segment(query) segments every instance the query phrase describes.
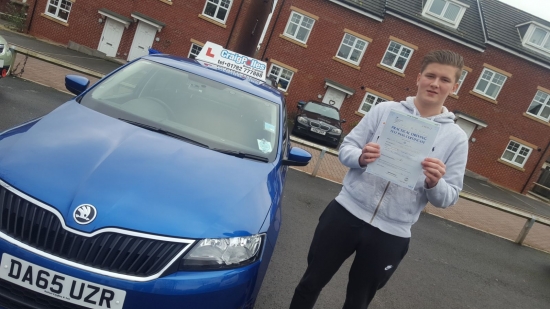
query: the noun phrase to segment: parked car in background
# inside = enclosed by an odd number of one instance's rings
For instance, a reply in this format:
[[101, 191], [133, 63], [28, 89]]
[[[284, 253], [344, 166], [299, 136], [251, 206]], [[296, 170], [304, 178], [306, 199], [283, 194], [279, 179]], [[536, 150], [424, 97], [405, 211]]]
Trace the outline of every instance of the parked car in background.
[[0, 37], [0, 78], [2, 78], [8, 76], [9, 74], [14, 61], [15, 55], [10, 48], [8, 43], [1, 35]]
[[314, 101], [305, 102], [301, 100], [298, 104], [298, 113], [296, 117], [292, 131], [292, 134], [309, 138], [326, 143], [329, 146], [335, 148], [339, 145], [342, 133], [341, 123], [345, 123], [345, 120], [341, 120], [339, 110], [335, 107], [322, 102]]
[[89, 88], [89, 80], [79, 76], [66, 76], [66, 88], [78, 96], [44, 116], [0, 133], [0, 308], [144, 309], [157, 308], [219, 309], [252, 309], [276, 244], [281, 224], [281, 206], [288, 165], [305, 166], [312, 157], [308, 152], [291, 146], [287, 127], [284, 95], [263, 80], [244, 75], [265, 76], [266, 64], [206, 42], [203, 51], [214, 63], [190, 59], [157, 54], [146, 56], [121, 67]]

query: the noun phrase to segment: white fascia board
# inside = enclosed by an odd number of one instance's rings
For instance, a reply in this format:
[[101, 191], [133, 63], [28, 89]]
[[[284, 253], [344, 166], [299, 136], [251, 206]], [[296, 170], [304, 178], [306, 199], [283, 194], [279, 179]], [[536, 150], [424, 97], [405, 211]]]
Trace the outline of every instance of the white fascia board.
[[332, 83], [325, 81], [325, 87], [330, 87], [340, 91], [348, 95], [348, 97], [354, 94], [354, 92], [350, 92], [350, 91], [337, 86]]
[[468, 116], [461, 113], [457, 113], [456, 116], [457, 118], [461, 118], [477, 125], [484, 128], [488, 126], [486, 123], [476, 120]]
[[130, 24], [130, 22], [120, 19], [112, 15], [107, 13], [100, 10], [99, 9], [98, 13], [103, 16], [107, 17], [116, 21], [123, 24], [127, 29]]
[[382, 22], [383, 20], [384, 19], [379, 17], [364, 11], [358, 10], [358, 9], [351, 6], [343, 3], [336, 0], [329, 0], [329, 1], [353, 11], [373, 19], [377, 21]]
[[458, 5], [466, 8], [470, 8], [470, 5], [466, 4], [456, 0], [449, 0], [449, 1]]
[[154, 27], [158, 29], [157, 30], [159, 33], [163, 27], [164, 26], [159, 25], [148, 20], [133, 14], [131, 14], [131, 17], [137, 20], [141, 21]]
[[448, 39], [456, 42], [471, 48], [475, 50], [480, 52], [484, 52], [485, 50], [486, 49], [482, 48], [476, 46], [460, 40], [445, 33], [422, 24], [400, 15], [391, 11], [386, 11], [387, 14], [392, 15], [400, 19], [404, 20], [417, 26], [437, 34], [442, 36]]
[[487, 44], [492, 45], [498, 48], [508, 52], [523, 59], [527, 60], [538, 65], [543, 67], [547, 69], [550, 69], [550, 64], [547, 64], [524, 55], [500, 44], [492, 41], [488, 41]]

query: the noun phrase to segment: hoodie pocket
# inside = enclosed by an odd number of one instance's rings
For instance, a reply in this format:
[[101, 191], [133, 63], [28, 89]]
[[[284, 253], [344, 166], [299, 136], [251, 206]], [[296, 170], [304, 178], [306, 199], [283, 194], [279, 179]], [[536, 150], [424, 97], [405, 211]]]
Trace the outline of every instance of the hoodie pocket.
[[417, 207], [417, 192], [399, 186], [394, 184], [389, 185], [393, 187], [386, 198], [387, 200], [381, 208], [380, 210], [385, 217], [394, 221], [403, 222], [410, 222], [414, 221], [416, 217]]

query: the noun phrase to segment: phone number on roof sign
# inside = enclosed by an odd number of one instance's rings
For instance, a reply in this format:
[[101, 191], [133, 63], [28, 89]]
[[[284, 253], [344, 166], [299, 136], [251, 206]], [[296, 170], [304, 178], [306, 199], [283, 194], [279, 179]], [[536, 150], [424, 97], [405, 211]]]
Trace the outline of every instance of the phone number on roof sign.
[[255, 70], [250, 69], [242, 66], [237, 65], [233, 63], [224, 61], [222, 60], [218, 60], [218, 65], [224, 66], [228, 68], [245, 74], [252, 75], [259, 78], [262, 78], [263, 74], [263, 72]]

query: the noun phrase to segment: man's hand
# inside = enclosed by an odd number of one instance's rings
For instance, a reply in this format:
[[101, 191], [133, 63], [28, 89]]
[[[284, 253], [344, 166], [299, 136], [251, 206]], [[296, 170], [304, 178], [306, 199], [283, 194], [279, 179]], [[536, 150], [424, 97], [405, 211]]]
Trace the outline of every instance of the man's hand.
[[426, 176], [426, 182], [427, 188], [432, 188], [437, 185], [438, 181], [442, 178], [446, 171], [446, 167], [444, 163], [438, 159], [434, 158], [427, 158], [421, 163], [424, 171], [424, 175]]
[[367, 144], [366, 144], [364, 148], [362, 149], [362, 153], [359, 158], [359, 164], [362, 168], [363, 167], [370, 163], [374, 162], [379, 156], [380, 158], [380, 145], [376, 143], [372, 142], [371, 142]]

